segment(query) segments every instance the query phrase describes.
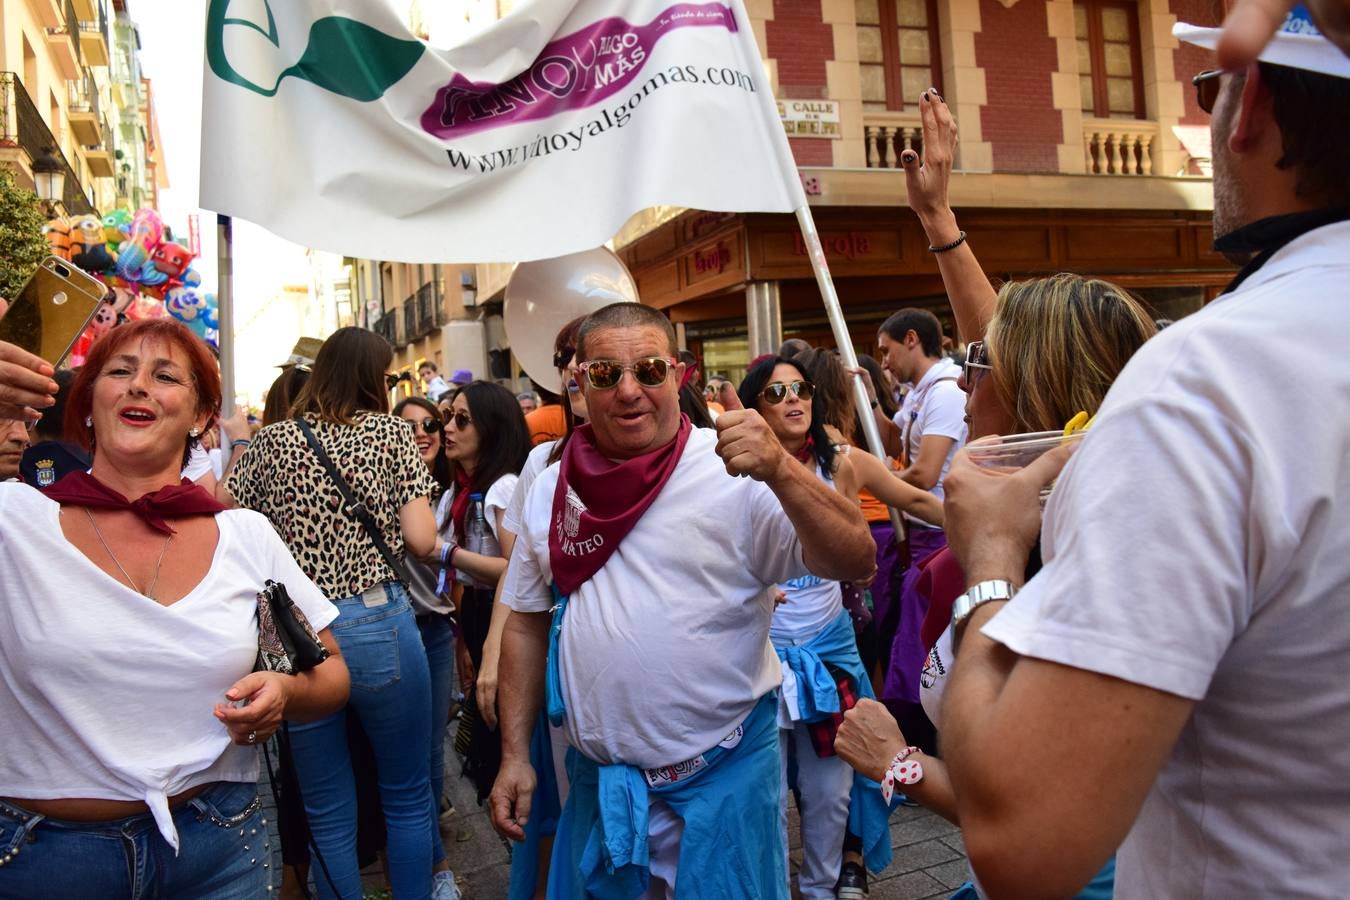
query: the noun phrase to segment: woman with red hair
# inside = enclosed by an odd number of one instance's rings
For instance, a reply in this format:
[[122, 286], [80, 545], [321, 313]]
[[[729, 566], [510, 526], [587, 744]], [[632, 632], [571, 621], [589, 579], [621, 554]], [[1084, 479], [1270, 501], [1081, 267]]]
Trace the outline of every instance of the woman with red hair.
[[[0, 753], [0, 896], [181, 896], [232, 898], [265, 894], [270, 856], [256, 791], [257, 749], [286, 719], [319, 717], [342, 705], [348, 693], [348, 672], [326, 627], [337, 611], [301, 571], [267, 520], [253, 512], [224, 510], [206, 491], [179, 478], [190, 449], [220, 413], [220, 378], [209, 350], [179, 322], [149, 319], [124, 326], [97, 343], [73, 384], [66, 416], [68, 436], [92, 450], [92, 470], [70, 474], [44, 493], [20, 484], [0, 484]], [[299, 676], [253, 671], [258, 652], [257, 594], [269, 579], [283, 584], [333, 655]], [[3, 345], [0, 357], [38, 374], [44, 372]], [[19, 380], [5, 367], [0, 380], [5, 395]]]

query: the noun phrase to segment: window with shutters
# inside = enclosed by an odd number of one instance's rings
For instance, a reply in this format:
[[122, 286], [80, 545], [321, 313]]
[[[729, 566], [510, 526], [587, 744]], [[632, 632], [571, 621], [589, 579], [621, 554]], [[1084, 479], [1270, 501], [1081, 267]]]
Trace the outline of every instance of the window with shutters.
[[931, 86], [942, 92], [936, 0], [855, 0], [855, 5], [864, 110], [878, 111], [917, 108], [919, 95]]
[[1130, 0], [1075, 0], [1074, 8], [1082, 110], [1087, 115], [1102, 118], [1145, 118], [1138, 18], [1135, 3]]

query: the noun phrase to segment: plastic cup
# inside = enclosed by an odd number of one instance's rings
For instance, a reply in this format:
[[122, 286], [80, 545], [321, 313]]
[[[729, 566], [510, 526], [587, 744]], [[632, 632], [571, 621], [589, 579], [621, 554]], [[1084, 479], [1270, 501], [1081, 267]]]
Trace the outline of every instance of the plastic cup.
[[[967, 455], [971, 462], [983, 469], [1010, 474], [1027, 466], [1051, 449], [1067, 444], [1076, 444], [1087, 433], [1083, 430], [1065, 436], [1062, 431], [1052, 431], [1001, 436], [991, 436], [975, 440], [966, 445]], [[1042, 511], [1054, 485], [1053, 481], [1042, 489], [1040, 496], [1040, 504]]]

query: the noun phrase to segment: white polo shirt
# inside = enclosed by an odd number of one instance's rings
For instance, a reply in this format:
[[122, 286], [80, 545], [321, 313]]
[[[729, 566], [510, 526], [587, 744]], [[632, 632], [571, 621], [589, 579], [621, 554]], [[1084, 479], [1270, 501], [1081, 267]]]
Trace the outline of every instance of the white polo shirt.
[[[570, 742], [594, 761], [653, 767], [685, 761], [715, 746], [781, 679], [780, 665], [768, 638], [776, 584], [807, 574], [798, 537], [774, 493], [759, 481], [729, 476], [715, 451], [716, 433], [695, 427], [668, 483], [602, 568], [571, 595], [560, 640], [560, 671]], [[519, 536], [506, 577], [502, 601], [519, 612], [545, 612], [553, 606], [547, 532], [560, 465], [555, 464], [539, 474], [525, 501]]]
[[1097, 672], [1191, 699], [1197, 704], [1117, 857], [1117, 898], [1345, 897], [1350, 891], [1350, 522], [1350, 361], [1350, 221], [1315, 229], [1285, 246], [1233, 293], [1174, 325], [1146, 344], [1122, 372], [1049, 501], [1043, 531], [1044, 569], [982, 630], [1020, 654]]

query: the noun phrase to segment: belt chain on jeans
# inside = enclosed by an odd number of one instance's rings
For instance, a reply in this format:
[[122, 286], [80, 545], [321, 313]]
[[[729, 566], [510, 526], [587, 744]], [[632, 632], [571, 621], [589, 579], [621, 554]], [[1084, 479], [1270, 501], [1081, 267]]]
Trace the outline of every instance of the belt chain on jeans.
[[[641, 770], [650, 788], [659, 788], [687, 779], [707, 765], [706, 754], [700, 754], [695, 757], [672, 765]], [[744, 724], [735, 727], [717, 746], [722, 749], [730, 750], [738, 746], [744, 736]]]

